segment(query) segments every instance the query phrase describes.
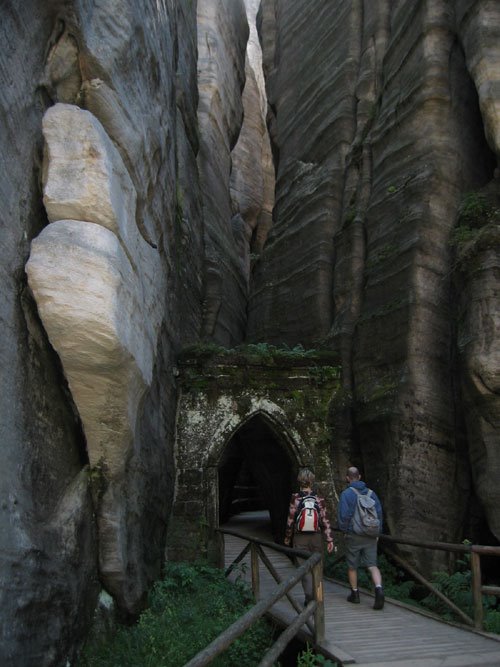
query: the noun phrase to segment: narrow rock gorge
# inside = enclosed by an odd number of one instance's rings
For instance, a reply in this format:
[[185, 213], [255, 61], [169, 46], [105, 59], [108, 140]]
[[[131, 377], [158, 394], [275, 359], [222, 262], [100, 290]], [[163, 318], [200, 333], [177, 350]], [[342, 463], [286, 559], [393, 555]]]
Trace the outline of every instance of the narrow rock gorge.
[[[181, 551], [172, 514], [180, 493], [189, 512], [189, 466], [179, 456], [199, 461], [207, 458], [176, 437], [177, 424], [203, 441], [201, 426], [178, 414], [182, 350], [194, 346], [234, 348], [242, 343], [322, 351], [341, 361], [333, 379], [311, 374], [310, 385], [336, 389], [313, 420], [326, 476], [330, 475], [332, 505], [342, 488], [345, 466], [355, 463], [383, 500], [389, 533], [415, 538], [497, 544], [500, 539], [500, 294], [500, 6], [492, 0], [316, 0], [144, 0], [4, 1], [0, 7], [1, 153], [0, 441], [2, 445], [0, 549], [2, 665], [73, 665], [101, 601], [110, 595], [120, 620], [136, 618], [167, 554]], [[232, 412], [228, 424], [244, 425], [236, 438], [230, 428], [216, 447], [226, 465], [256, 438], [267, 437], [279, 453], [280, 436], [251, 406], [266, 404], [244, 363], [238, 378], [238, 406], [226, 398], [207, 420]], [[286, 417], [306, 425], [314, 410], [305, 388], [301, 414]], [[307, 460], [306, 427], [297, 451]], [[203, 493], [202, 471], [190, 471]], [[202, 406], [213, 405], [208, 391]]]

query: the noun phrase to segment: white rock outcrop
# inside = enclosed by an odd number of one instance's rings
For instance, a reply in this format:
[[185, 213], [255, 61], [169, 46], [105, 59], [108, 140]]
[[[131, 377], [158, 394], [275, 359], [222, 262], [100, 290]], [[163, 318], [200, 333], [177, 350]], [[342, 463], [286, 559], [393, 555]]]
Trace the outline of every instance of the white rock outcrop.
[[135, 219], [136, 193], [120, 155], [97, 119], [90, 113], [72, 105], [58, 104], [47, 111], [42, 125], [46, 144], [44, 163], [44, 202], [50, 223], [32, 243], [31, 254], [26, 267], [30, 287], [36, 300], [41, 318], [52, 345], [60, 356], [65, 374], [84, 427], [91, 466], [103, 465], [109, 478], [120, 478], [133, 444], [136, 419], [141, 398], [151, 382], [157, 336], [163, 313], [164, 288], [159, 255], [140, 235]]

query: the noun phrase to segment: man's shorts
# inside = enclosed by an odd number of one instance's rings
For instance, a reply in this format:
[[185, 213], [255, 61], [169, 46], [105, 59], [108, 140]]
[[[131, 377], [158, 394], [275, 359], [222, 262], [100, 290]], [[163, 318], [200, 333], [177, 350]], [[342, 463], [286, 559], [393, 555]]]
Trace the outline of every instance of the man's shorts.
[[350, 569], [356, 569], [360, 567], [371, 567], [377, 565], [377, 538], [349, 533], [346, 536], [346, 558], [347, 564]]

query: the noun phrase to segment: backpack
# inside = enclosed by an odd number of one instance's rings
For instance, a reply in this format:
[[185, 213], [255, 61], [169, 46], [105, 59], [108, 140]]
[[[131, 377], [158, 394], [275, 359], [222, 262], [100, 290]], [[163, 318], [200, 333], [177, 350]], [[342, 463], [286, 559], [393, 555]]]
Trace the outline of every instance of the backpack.
[[312, 494], [302, 496], [296, 512], [296, 517], [295, 524], [297, 532], [318, 532], [319, 530], [320, 509], [316, 496]]
[[358, 535], [362, 535], [374, 537], [380, 535], [380, 522], [375, 505], [375, 501], [372, 496], [372, 491], [369, 489], [367, 494], [362, 494], [353, 487], [349, 487], [355, 492], [357, 497], [354, 512], [352, 519], [352, 524], [353, 532]]

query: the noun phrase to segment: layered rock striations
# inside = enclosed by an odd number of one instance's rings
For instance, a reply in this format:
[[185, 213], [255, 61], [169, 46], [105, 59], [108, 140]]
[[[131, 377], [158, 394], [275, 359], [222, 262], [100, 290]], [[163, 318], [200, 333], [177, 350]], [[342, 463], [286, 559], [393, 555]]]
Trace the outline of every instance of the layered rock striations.
[[249, 306], [248, 337], [278, 343], [308, 342], [328, 334], [332, 317], [333, 238], [341, 204], [345, 154], [354, 132], [353, 105], [355, 65], [350, 52], [352, 46], [347, 36], [351, 22], [350, 3], [317, 3], [312, 11], [306, 11], [297, 3], [264, 3], [261, 11], [263, 62], [267, 85], [270, 133], [276, 160], [276, 183], [274, 221], [264, 252], [256, 270]]
[[245, 335], [246, 319], [247, 284], [241, 252], [238, 247], [241, 232], [232, 222], [232, 210], [230, 192], [231, 152], [238, 138], [243, 118], [243, 106], [240, 94], [245, 84], [245, 53], [248, 36], [248, 24], [243, 0], [227, 0], [215, 3], [210, 0], [199, 0], [198, 5], [198, 87], [199, 93], [198, 120], [200, 135], [200, 148], [197, 159], [200, 174], [203, 202], [205, 259], [203, 336], [228, 347], [242, 341]]
[[249, 36], [246, 53], [245, 74], [245, 85], [242, 96], [244, 115], [238, 140], [231, 153], [231, 166], [230, 189], [233, 214], [232, 224], [237, 240], [240, 259], [242, 262], [248, 289], [252, 272], [263, 248], [272, 224], [272, 213], [274, 202], [274, 188], [275, 180], [270, 141], [266, 125], [267, 104], [262, 64], [262, 54], [256, 27], [256, 14], [261, 0], [247, 0], [247, 13], [249, 28]]
[[[122, 615], [135, 614], [142, 607], [149, 584], [160, 573], [173, 488], [173, 437], [175, 410], [174, 358], [181, 341], [196, 341], [200, 335], [202, 316], [203, 239], [200, 190], [196, 160], [199, 142], [197, 123], [196, 8], [193, 3], [136, 3], [118, 0], [112, 3], [4, 3], [1, 10], [4, 47], [2, 54], [2, 245], [1, 437], [3, 445], [1, 555], [2, 663], [30, 665], [63, 664], [72, 658], [89, 624], [101, 585], [111, 592]], [[27, 259], [30, 290], [26, 287], [23, 267]], [[42, 117], [46, 146], [43, 159]]]
[[175, 487], [176, 358], [180, 347], [205, 339], [230, 347], [242, 341], [330, 346], [341, 353], [344, 386], [335, 393], [334, 436], [331, 453], [340, 486], [346, 464], [357, 463], [385, 501], [388, 531], [412, 537], [460, 540], [464, 517], [476, 501], [493, 534], [500, 540], [498, 483], [499, 463], [498, 275], [499, 145], [500, 10], [492, 0], [419, 1], [263, 0], [258, 19], [266, 94], [254, 28], [257, 0], [178, 2], [27, 2], [1, 5], [1, 180], [0, 437], [3, 447], [1, 481], [1, 659], [4, 664], [57, 665], [72, 661], [90, 622], [100, 588], [108, 590], [123, 617], [134, 616], [142, 607], [149, 584], [160, 573]]
[[[483, 411], [463, 439], [458, 425], [463, 408], [459, 391], [451, 284], [453, 258], [450, 240], [463, 194], [480, 188], [492, 179], [497, 153], [498, 8], [491, 2], [462, 2], [452, 8], [448, 2], [319, 2], [305, 11], [302, 3], [264, 0], [260, 19], [270, 116], [270, 130], [277, 167], [275, 220], [253, 284], [249, 312], [249, 335], [252, 339], [332, 345], [341, 352], [344, 371], [345, 430], [332, 446], [340, 480], [346, 463], [361, 462], [367, 481], [379, 489], [387, 507], [388, 529], [393, 533], [447, 540], [460, 539], [470, 493], [480, 496], [491, 528], [500, 539], [491, 487], [497, 464], [492, 452], [498, 448], [491, 413]], [[475, 360], [496, 377], [491, 334], [495, 305], [492, 293], [480, 305], [490, 314], [476, 322], [478, 342], [488, 340], [490, 359]], [[488, 410], [499, 400], [495, 381], [487, 377]], [[482, 477], [468, 461], [467, 449], [476, 440], [472, 460], [489, 469]], [[487, 263], [491, 285], [496, 274], [490, 258]], [[488, 424], [484, 437], [477, 437], [482, 422]], [[476, 482], [469, 488], [470, 471]], [[478, 446], [489, 454], [478, 456]]]
[[[5, 47], [2, 58], [2, 161], [4, 166], [2, 227], [5, 231], [1, 269], [5, 287], [1, 317], [8, 333], [2, 340], [2, 441], [6, 443], [3, 487], [2, 578], [9, 582], [1, 606], [5, 627], [2, 658], [28, 665], [60, 664], [73, 655], [87, 629], [100, 587], [111, 593], [121, 615], [134, 617], [144, 604], [148, 586], [160, 572], [175, 481], [174, 432], [176, 411], [175, 360], [179, 348], [203, 337], [228, 345], [244, 339], [251, 250], [259, 252], [270, 224], [273, 182], [264, 118], [263, 85], [249, 55], [245, 72], [248, 21], [244, 1], [171, 3], [116, 0], [111, 3], [45, 3], [3, 4], [1, 12]], [[42, 600], [50, 620], [45, 632], [26, 641]], [[247, 133], [232, 161], [243, 119], [242, 91], [248, 74]], [[263, 163], [252, 182], [250, 165]]]

